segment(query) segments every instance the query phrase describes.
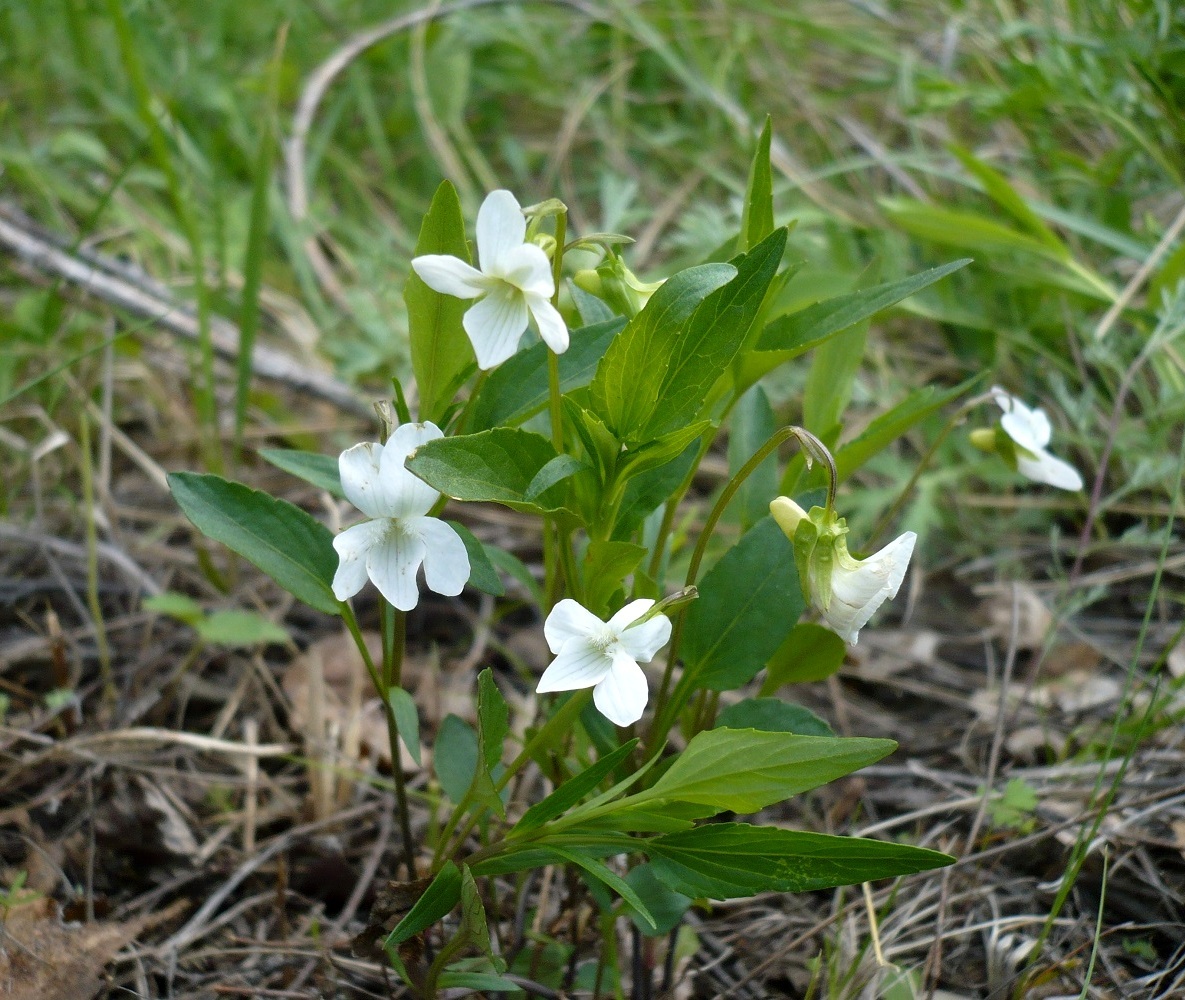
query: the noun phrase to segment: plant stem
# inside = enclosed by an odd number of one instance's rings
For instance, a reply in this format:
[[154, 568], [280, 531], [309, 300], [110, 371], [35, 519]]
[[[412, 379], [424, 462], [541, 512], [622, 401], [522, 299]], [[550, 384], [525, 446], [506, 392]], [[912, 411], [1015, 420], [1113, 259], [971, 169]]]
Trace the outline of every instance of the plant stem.
[[90, 442], [89, 417], [85, 407], [80, 410], [79, 434], [80, 468], [83, 501], [85, 508], [85, 527], [87, 566], [87, 604], [94, 624], [96, 645], [99, 660], [104, 710], [114, 716], [117, 700], [117, 693], [113, 676], [111, 655], [99, 593], [98, 546], [94, 504], [95, 500], [93, 465]]
[[[572, 563], [570, 534], [563, 522], [562, 515], [556, 515], [549, 519], [550, 525], [544, 528], [544, 547], [546, 580], [545, 597], [549, 610], [559, 597], [565, 577], [570, 588], [575, 585], [574, 567]], [[552, 444], [557, 455], [563, 454], [564, 442], [558, 354], [548, 349], [549, 412]], [[564, 247], [566, 236], [566, 209], [555, 214], [555, 247], [552, 260], [553, 282], [552, 305], [558, 309], [560, 293]], [[551, 544], [554, 530], [554, 546]]]
[[373, 661], [352, 609], [347, 603], [341, 602], [342, 618], [358, 649], [377, 693], [384, 706], [399, 819], [404, 851], [404, 861], [410, 880], [418, 878], [410, 824], [410, 817], [399, 743], [399, 731], [389, 696], [392, 682], [398, 686], [403, 655], [406, 613], [394, 609], [380, 597], [381, 616], [383, 625], [383, 669], [382, 674]]

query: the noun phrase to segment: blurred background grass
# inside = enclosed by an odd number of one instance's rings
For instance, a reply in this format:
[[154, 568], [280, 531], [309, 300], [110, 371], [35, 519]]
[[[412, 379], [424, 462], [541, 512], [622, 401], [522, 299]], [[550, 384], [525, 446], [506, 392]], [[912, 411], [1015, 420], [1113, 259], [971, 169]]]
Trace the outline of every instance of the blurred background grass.
[[[1118, 386], [1154, 327], [1161, 298], [1185, 273], [1185, 248], [1169, 243], [1100, 340], [1095, 328], [1181, 212], [1185, 133], [1185, 9], [1169, 0], [1006, 2], [824, 2], [498, 3], [445, 17], [425, 28], [398, 33], [354, 60], [329, 90], [308, 136], [309, 218], [292, 219], [279, 167], [300, 90], [314, 68], [359, 31], [413, 6], [375, 2], [85, 0], [9, 1], [0, 7], [0, 197], [69, 241], [132, 261], [208, 313], [241, 322], [259, 300], [264, 328], [332, 364], [344, 378], [380, 385], [383, 376], [408, 373], [402, 284], [422, 213], [442, 174], [455, 181], [471, 216], [486, 189], [507, 186], [526, 204], [555, 194], [570, 205], [575, 229], [628, 232], [639, 238], [628, 259], [648, 279], [701, 259], [735, 232], [755, 131], [769, 113], [774, 123], [777, 221], [796, 221], [790, 254], [809, 262], [791, 288], [804, 302], [970, 254], [977, 262], [875, 323], [867, 363], [855, 391], [853, 427], [925, 382], [953, 385], [978, 372], [1052, 411], [1058, 449], [1092, 477], [1108, 438], [1115, 442], [1101, 502], [1121, 516], [1097, 521], [1101, 533], [1158, 523], [1173, 505], [1185, 379], [1182, 360], [1170, 342], [1142, 360], [1115, 415]], [[100, 341], [102, 312], [58, 285], [33, 284], [1, 259], [0, 398]], [[919, 485], [910, 526], [950, 528], [949, 491], [1000, 492], [1015, 480], [998, 462], [974, 455], [956, 434]], [[852, 513], [870, 520], [902, 484], [942, 420], [934, 418], [905, 450], [877, 461]], [[1014, 506], [1017, 529], [1042, 531], [1081, 500], [1045, 494]], [[302, 245], [315, 233], [341, 283], [339, 295], [319, 284]], [[769, 387], [792, 420], [798, 375]], [[266, 192], [269, 211], [252, 235], [252, 191]], [[37, 388], [51, 409], [67, 399], [49, 379]]]

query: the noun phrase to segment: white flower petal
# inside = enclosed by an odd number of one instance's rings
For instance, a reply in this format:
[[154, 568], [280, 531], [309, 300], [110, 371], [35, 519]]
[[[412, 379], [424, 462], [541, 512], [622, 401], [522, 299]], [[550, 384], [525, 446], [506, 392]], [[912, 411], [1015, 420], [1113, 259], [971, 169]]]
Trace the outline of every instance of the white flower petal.
[[637, 599], [620, 608], [609, 620], [607, 624], [617, 632], [620, 633], [653, 607], [655, 602], [650, 599]]
[[469, 558], [463, 541], [454, 528], [442, 520], [432, 517], [423, 517], [409, 523], [408, 530], [418, 532], [425, 545], [424, 569], [426, 586], [436, 593], [447, 596], [455, 596], [461, 593], [470, 576], [471, 568]]
[[436, 425], [430, 422], [403, 424], [394, 430], [383, 449], [380, 466], [386, 507], [385, 516], [400, 518], [418, 517], [426, 514], [437, 501], [441, 494], [404, 468], [409, 455], [417, 448], [428, 441], [440, 438], [444, 435]]
[[372, 518], [390, 516], [385, 500], [380, 471], [382, 446], [371, 441], [350, 447], [339, 456], [339, 474], [345, 496], [357, 508]]
[[632, 657], [640, 663], [650, 662], [658, 652], [670, 639], [673, 624], [665, 615], [659, 614], [643, 624], [626, 629], [621, 633], [620, 640], [621, 647]]
[[614, 657], [612, 668], [594, 689], [594, 704], [603, 715], [616, 725], [627, 726], [639, 720], [644, 713], [648, 697], [648, 687], [645, 675], [635, 661], [620, 650]]
[[538, 328], [542, 339], [555, 354], [562, 354], [567, 350], [570, 342], [569, 334], [565, 323], [560, 313], [547, 298], [531, 293], [526, 293], [526, 302]]
[[1052, 429], [1047, 416], [1041, 408], [1031, 409], [1018, 399], [995, 385], [990, 391], [993, 397], [1005, 414], [1001, 419], [1001, 425], [1010, 438], [1021, 447], [1031, 451], [1037, 451], [1045, 447], [1051, 439]]
[[364, 522], [345, 529], [334, 538], [333, 545], [339, 560], [332, 584], [334, 595], [340, 601], [348, 600], [361, 590], [367, 579], [367, 557], [371, 548], [380, 541], [391, 523], [383, 518]]
[[480, 266], [486, 275], [495, 273], [503, 256], [524, 243], [526, 231], [526, 220], [521, 211], [520, 205], [512, 193], [506, 190], [495, 190], [486, 197], [479, 210], [476, 225], [476, 236]]
[[416, 607], [419, 595], [416, 576], [425, 555], [425, 544], [418, 535], [406, 531], [396, 522], [391, 522], [391, 528], [380, 541], [371, 548], [367, 556], [367, 571], [370, 578], [385, 598], [395, 607], [403, 611], [409, 611]]
[[545, 693], [581, 689], [599, 684], [613, 668], [613, 660], [600, 649], [593, 646], [584, 637], [575, 637], [565, 642], [559, 653], [541, 676], [536, 693]]
[[1084, 485], [1082, 477], [1072, 465], [1043, 450], [1034, 452], [1032, 457], [1018, 451], [1017, 456], [1018, 471], [1031, 480], [1070, 491], [1081, 491]]
[[542, 248], [534, 244], [521, 244], [507, 252], [500, 258], [494, 270], [486, 269], [486, 273], [495, 278], [499, 278], [524, 292], [550, 298], [554, 293], [554, 280], [551, 263]]
[[423, 255], [412, 259], [411, 264], [413, 269], [423, 282], [439, 293], [465, 299], [475, 298], [483, 294], [489, 289], [490, 280], [481, 272], [460, 259], [450, 255]]
[[494, 367], [514, 354], [528, 322], [528, 310], [522, 293], [504, 283], [466, 311], [463, 320], [463, 326], [473, 346], [479, 368], [486, 370]]
[[565, 643], [572, 639], [586, 639], [596, 634], [604, 628], [604, 623], [576, 601], [569, 597], [560, 601], [553, 607], [544, 624], [544, 634], [549, 647], [553, 654], [559, 654]]
[[848, 643], [856, 644], [859, 631], [884, 602], [896, 596], [908, 567], [916, 539], [916, 533], [906, 532], [876, 554], [862, 561], [858, 561], [839, 552], [835, 562], [831, 580], [831, 594], [829, 606], [821, 611], [829, 627]]

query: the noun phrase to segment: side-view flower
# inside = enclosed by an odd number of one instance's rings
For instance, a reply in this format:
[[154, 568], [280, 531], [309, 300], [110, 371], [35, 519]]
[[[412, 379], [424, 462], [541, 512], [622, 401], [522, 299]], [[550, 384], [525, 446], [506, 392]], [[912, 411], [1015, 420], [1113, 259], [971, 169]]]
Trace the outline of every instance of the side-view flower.
[[848, 553], [846, 521], [833, 512], [814, 506], [809, 515], [789, 497], [777, 497], [769, 506], [774, 519], [794, 544], [796, 561], [804, 590], [828, 627], [848, 643], [856, 645], [860, 630], [883, 603], [895, 597], [905, 576], [917, 537], [913, 531], [906, 532], [875, 554], [859, 561]]
[[555, 658], [542, 675], [537, 688], [538, 693], [559, 692], [593, 687], [593, 702], [601, 713], [619, 727], [635, 723], [643, 715], [648, 697], [647, 680], [638, 663], [649, 662], [670, 639], [672, 627], [669, 619], [661, 613], [644, 622], [637, 623], [655, 604], [651, 599], [640, 599], [627, 604], [605, 623], [573, 599], [563, 599], [554, 606], [544, 624], [545, 639]]
[[526, 221], [518, 201], [509, 190], [495, 190], [486, 197], [478, 212], [476, 231], [479, 270], [454, 256], [433, 254], [414, 258], [410, 263], [417, 274], [433, 291], [464, 299], [479, 299], [464, 315], [463, 326], [473, 346], [479, 369], [491, 369], [513, 355], [528, 324], [528, 316], [533, 317], [542, 338], [556, 354], [566, 351], [570, 340], [565, 322], [550, 300], [556, 289], [550, 263], [542, 247], [525, 242]]
[[1051, 423], [1041, 408], [1030, 408], [1000, 387], [995, 386], [989, 391], [1003, 412], [1000, 423], [1001, 429], [1011, 445], [1010, 451], [1015, 457], [1015, 466], [1021, 474], [1034, 481], [1070, 491], [1079, 491], [1084, 487], [1081, 475], [1069, 464], [1046, 450], [1052, 435]]
[[352, 504], [372, 519], [345, 529], [333, 541], [340, 561], [331, 586], [336, 597], [344, 601], [361, 591], [368, 577], [393, 606], [405, 612], [418, 604], [417, 572], [422, 563], [428, 588], [445, 596], [459, 595], [470, 576], [470, 564], [463, 540], [448, 523], [426, 515], [441, 495], [404, 468], [407, 457], [423, 443], [443, 436], [438, 426], [428, 422], [403, 424], [393, 432], [385, 445], [362, 443], [345, 450], [338, 459], [343, 492]]

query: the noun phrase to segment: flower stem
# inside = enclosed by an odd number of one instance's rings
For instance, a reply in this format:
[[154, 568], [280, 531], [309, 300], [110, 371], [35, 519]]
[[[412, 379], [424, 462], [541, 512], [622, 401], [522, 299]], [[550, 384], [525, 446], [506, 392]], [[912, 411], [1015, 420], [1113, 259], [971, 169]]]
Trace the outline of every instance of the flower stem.
[[410, 826], [410, 817], [399, 743], [399, 732], [389, 695], [392, 683], [399, 684], [405, 639], [405, 613], [394, 609], [380, 597], [383, 643], [383, 669], [381, 674], [372, 657], [349, 603], [341, 602], [342, 618], [361, 655], [376, 691], [384, 706], [404, 854], [404, 862], [411, 880], [417, 879], [415, 855]]
[[[819, 458], [827, 464], [829, 473], [828, 508], [833, 508], [838, 478], [834, 459], [819, 439], [801, 427], [791, 425], [777, 430], [738, 471], [727, 484], [712, 509], [700, 533], [688, 567], [685, 587], [694, 586], [708, 544], [718, 522], [745, 480], [773, 453], [787, 440], [795, 437], [810, 459]], [[660, 748], [664, 743], [655, 744], [656, 738], [665, 737], [691, 686], [684, 676], [675, 689], [675, 697], [671, 697], [671, 682], [680, 647], [686, 613], [685, 609], [680, 611], [674, 621], [672, 636], [668, 651], [667, 663], [656, 704], [655, 717], [647, 739], [648, 751]]]
[[[563, 579], [567, 577], [568, 587], [574, 587], [576, 582], [572, 563], [570, 534], [560, 514], [551, 519], [551, 528], [545, 528], [544, 545], [546, 579], [545, 596], [549, 609], [559, 598]], [[563, 454], [564, 442], [558, 354], [548, 349], [549, 412], [552, 444], [557, 455]], [[560, 294], [567, 214], [565, 209], [555, 213], [555, 246], [552, 263], [553, 273], [553, 286], [552, 305], [558, 309]]]

